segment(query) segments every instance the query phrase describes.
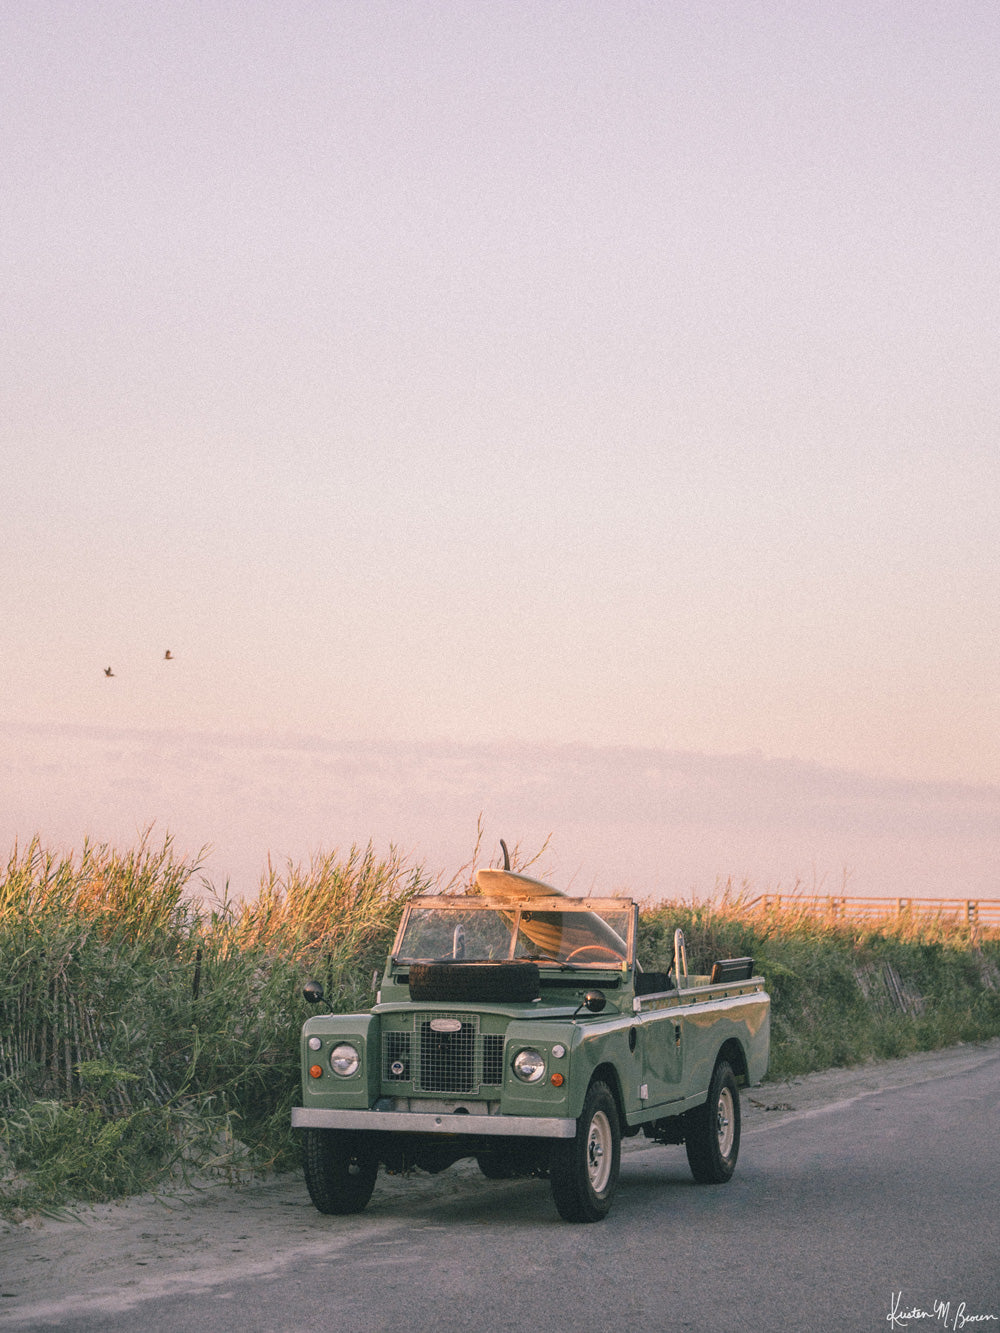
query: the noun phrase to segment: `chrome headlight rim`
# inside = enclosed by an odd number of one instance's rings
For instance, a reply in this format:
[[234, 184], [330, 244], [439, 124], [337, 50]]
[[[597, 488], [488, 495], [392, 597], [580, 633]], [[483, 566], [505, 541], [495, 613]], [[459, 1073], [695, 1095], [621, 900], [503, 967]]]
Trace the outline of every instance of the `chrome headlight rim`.
[[512, 1071], [517, 1079], [526, 1084], [535, 1084], [544, 1078], [546, 1068], [544, 1056], [538, 1049], [529, 1047], [520, 1049], [511, 1062]]
[[348, 1042], [339, 1042], [332, 1049], [329, 1056], [329, 1066], [335, 1075], [342, 1078], [350, 1078], [357, 1074], [361, 1063], [360, 1053], [355, 1046]]

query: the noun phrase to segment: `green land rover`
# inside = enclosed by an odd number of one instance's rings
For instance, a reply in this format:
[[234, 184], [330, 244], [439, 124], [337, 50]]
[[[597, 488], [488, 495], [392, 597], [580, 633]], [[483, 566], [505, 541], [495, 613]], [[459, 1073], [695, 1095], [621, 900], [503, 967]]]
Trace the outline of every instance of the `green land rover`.
[[[673, 957], [664, 971], [642, 966], [636, 956], [638, 906], [626, 898], [568, 898], [550, 886], [505, 869], [482, 869], [469, 894], [414, 898], [404, 912], [372, 1012], [347, 1015], [316, 1012], [302, 1030], [302, 1105], [292, 1109], [292, 1124], [302, 1130], [306, 1184], [313, 1203], [324, 1214], [361, 1211], [371, 1198], [380, 1164], [397, 1173], [416, 1167], [437, 1173], [463, 1157], [474, 1157], [487, 1178], [547, 1175], [558, 1214], [567, 1221], [592, 1222], [608, 1214], [618, 1181], [621, 1138], [641, 1134], [660, 1144], [683, 1145], [697, 1182], [726, 1183], [735, 1169], [740, 1143], [740, 1086], [757, 1083], [767, 1070], [769, 1044], [769, 998], [750, 958], [717, 960], [707, 975], [688, 974], [683, 935], [675, 931]], [[305, 997], [322, 1006], [322, 987], [309, 982]]]

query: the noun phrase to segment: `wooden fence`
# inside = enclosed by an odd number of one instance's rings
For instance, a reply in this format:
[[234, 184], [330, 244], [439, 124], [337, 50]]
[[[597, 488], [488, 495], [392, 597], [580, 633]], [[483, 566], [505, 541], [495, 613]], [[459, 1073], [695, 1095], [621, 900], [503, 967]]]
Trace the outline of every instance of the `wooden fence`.
[[935, 917], [965, 921], [972, 925], [1000, 927], [1000, 899], [959, 899], [904, 897], [891, 898], [873, 897], [866, 898], [841, 895], [776, 894], [763, 894], [742, 904], [747, 908], [800, 910], [804, 909], [835, 918], [858, 917], [873, 919], [909, 913], [923, 917]]

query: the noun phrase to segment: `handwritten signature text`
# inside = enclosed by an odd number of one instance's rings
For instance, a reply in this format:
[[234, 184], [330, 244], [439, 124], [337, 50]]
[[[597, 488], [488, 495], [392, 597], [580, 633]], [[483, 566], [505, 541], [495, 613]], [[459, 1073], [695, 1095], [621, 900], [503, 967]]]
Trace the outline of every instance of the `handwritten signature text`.
[[904, 1307], [902, 1292], [894, 1292], [891, 1297], [889, 1313], [887, 1317], [891, 1330], [904, 1329], [919, 1321], [932, 1320], [941, 1327], [952, 1330], [973, 1329], [992, 1322], [1000, 1323], [1000, 1315], [993, 1313], [976, 1313], [969, 1310], [964, 1300], [953, 1307], [951, 1301], [935, 1300], [930, 1310], [917, 1306], [910, 1308]]

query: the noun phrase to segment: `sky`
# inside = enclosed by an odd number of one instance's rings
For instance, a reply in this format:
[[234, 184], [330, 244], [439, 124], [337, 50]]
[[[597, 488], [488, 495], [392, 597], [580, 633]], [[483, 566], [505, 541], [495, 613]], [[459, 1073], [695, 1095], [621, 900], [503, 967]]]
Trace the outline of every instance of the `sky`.
[[1000, 735], [998, 699], [1000, 13], [992, 1], [884, 3], [410, 0], [32, 4], [0, 6], [1, 468], [5, 505], [0, 652], [0, 852], [37, 835], [57, 849], [167, 830], [185, 854], [210, 845], [209, 875], [250, 893], [264, 865], [373, 840], [450, 874], [471, 854], [480, 817], [486, 842], [548, 843], [546, 873], [590, 891], [706, 895], [724, 880], [889, 896], [1000, 897]]

